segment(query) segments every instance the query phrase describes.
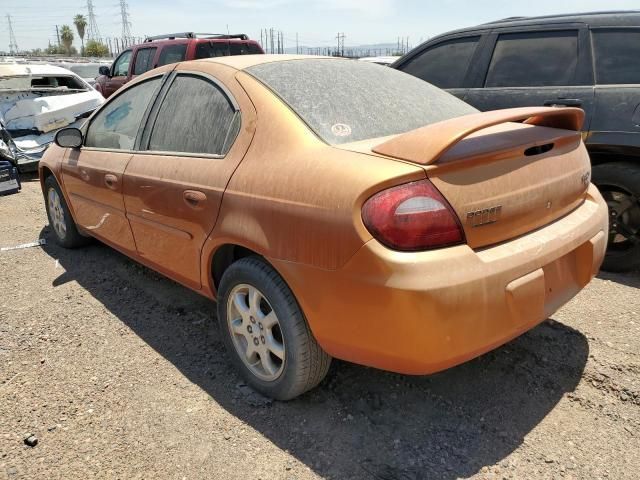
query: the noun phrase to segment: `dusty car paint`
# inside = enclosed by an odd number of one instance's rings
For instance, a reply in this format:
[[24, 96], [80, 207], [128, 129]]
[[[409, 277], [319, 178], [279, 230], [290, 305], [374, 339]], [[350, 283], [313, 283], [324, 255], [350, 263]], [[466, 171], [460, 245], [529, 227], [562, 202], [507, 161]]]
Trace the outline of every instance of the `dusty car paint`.
[[[236, 142], [225, 158], [197, 158], [142, 151], [49, 150], [40, 165], [41, 180], [55, 174], [78, 227], [127, 255], [214, 300], [216, 295], [215, 256], [227, 245], [237, 245], [263, 256], [282, 276], [295, 295], [318, 342], [326, 352], [335, 357], [398, 372], [420, 374], [448, 368], [498, 346], [542, 321], [582, 289], [598, 271], [606, 246], [607, 208], [598, 191], [583, 180], [589, 171], [588, 158], [578, 134], [581, 118], [579, 110], [530, 109], [517, 112], [481, 114], [474, 124], [480, 132], [471, 135], [468, 116], [433, 125], [444, 136], [433, 144], [412, 142], [411, 151], [421, 150], [419, 163], [412, 154], [395, 160], [383, 145], [399, 145], [419, 131], [336, 147], [322, 142], [287, 105], [244, 69], [261, 63], [294, 60], [292, 56], [250, 56], [181, 63], [163, 68], [160, 73], [175, 71], [201, 72], [223, 83], [242, 110], [242, 125]], [[501, 209], [506, 221], [465, 244], [421, 252], [399, 252], [381, 245], [364, 225], [361, 215], [363, 203], [380, 190], [429, 177], [456, 209], [470, 208], [469, 197], [481, 196], [489, 207], [491, 192], [509, 193]], [[517, 170], [531, 175], [539, 189], [565, 205], [540, 223], [536, 211], [519, 224], [508, 215], [534, 198]], [[540, 166], [566, 165], [565, 181], [545, 187], [541, 169], [530, 167], [534, 160], [524, 155], [523, 143], [551, 135], [558, 139], [558, 148], [539, 154]], [[185, 207], [185, 191], [201, 191], [207, 199], [196, 208]], [[482, 178], [491, 179], [482, 190], [466, 189], [459, 199], [455, 191]], [[560, 129], [535, 125], [560, 116]], [[530, 125], [506, 123], [515, 116], [530, 120]], [[128, 85], [123, 91], [160, 72], [153, 71]], [[482, 127], [500, 126], [483, 135]], [[457, 142], [457, 151], [446, 149]]]

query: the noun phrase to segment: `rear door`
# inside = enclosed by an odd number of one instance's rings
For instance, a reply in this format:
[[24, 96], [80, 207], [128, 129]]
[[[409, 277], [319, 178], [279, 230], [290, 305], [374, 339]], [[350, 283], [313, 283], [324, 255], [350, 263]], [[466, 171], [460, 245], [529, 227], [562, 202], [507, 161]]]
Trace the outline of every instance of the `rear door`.
[[139, 255], [144, 262], [181, 283], [197, 289], [201, 287], [200, 255], [203, 244], [215, 225], [223, 193], [232, 174], [246, 152], [252, 136], [252, 130], [246, 126], [255, 116], [247, 99], [241, 108], [236, 98], [243, 93], [236, 91], [235, 97], [218, 78], [200, 73], [186, 71], [181, 64], [166, 84], [151, 112], [138, 152], [133, 155], [127, 166], [124, 181], [124, 201]]
[[595, 113], [591, 126], [591, 135], [588, 140], [590, 144], [640, 145], [640, 28], [627, 27], [625, 28], [593, 28], [591, 32], [595, 62], [596, 91], [595, 98]]
[[111, 69], [110, 74], [104, 85], [104, 90], [103, 95], [107, 98], [120, 88], [128, 81], [129, 69], [132, 57], [132, 50], [124, 50], [115, 61]]
[[515, 107], [534, 106], [568, 106], [583, 108], [586, 114], [584, 130], [588, 129], [593, 109], [594, 93], [588, 31], [584, 25], [553, 25], [545, 27], [526, 27], [502, 29], [493, 31], [482, 55], [478, 60], [473, 86], [467, 90], [464, 100], [483, 111]]
[[460, 36], [447, 37], [433, 44], [429, 44], [409, 57], [403, 58], [401, 63], [393, 67], [426, 81], [463, 99], [470, 84], [470, 74], [472, 69], [470, 67], [473, 63], [483, 39], [480, 34]]
[[154, 61], [157, 51], [157, 47], [148, 47], [146, 48], [140, 48], [136, 50], [132, 73], [132, 77], [135, 77], [144, 73], [154, 68]]
[[123, 175], [126, 167], [133, 155], [133, 150], [145, 113], [161, 84], [163, 76], [159, 75], [126, 90], [114, 97], [91, 119], [85, 135], [84, 145], [79, 149], [71, 149], [62, 163], [62, 177], [77, 223], [93, 235], [131, 255], [136, 253], [135, 243], [125, 213], [123, 197]]

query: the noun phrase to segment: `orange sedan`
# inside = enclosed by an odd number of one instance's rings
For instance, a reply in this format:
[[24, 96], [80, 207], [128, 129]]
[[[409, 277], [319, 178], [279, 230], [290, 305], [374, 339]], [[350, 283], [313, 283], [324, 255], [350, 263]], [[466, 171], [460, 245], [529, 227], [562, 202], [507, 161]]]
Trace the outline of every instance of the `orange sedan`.
[[480, 113], [451, 95], [409, 75], [373, 64], [331, 58], [264, 55], [220, 58], [169, 65], [142, 75], [112, 96], [81, 129], [62, 129], [40, 165], [40, 176], [51, 227], [59, 245], [76, 248], [93, 236], [145, 265], [218, 302], [218, 321], [232, 361], [253, 388], [277, 399], [290, 399], [317, 385], [326, 374], [332, 357], [406, 374], [427, 374], [451, 367], [505, 343], [544, 320], [588, 284], [599, 268], [607, 245], [607, 206], [590, 181], [590, 162], [580, 135], [584, 112], [573, 108], [523, 108]]

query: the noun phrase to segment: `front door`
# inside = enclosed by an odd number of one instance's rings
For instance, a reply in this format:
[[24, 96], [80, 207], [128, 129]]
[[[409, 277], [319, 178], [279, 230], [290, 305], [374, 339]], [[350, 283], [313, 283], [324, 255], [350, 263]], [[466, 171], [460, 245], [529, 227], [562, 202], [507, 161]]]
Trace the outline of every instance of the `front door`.
[[494, 32], [488, 45], [491, 50], [476, 67], [481, 70], [476, 77], [474, 87], [467, 90], [464, 100], [482, 111], [525, 106], [567, 106], [583, 108], [586, 114], [584, 130], [588, 129], [593, 107], [594, 91], [592, 77], [590, 49], [588, 47], [588, 31], [584, 26], [564, 26], [548, 27], [544, 30], [504, 31]]
[[62, 177], [77, 223], [96, 237], [128, 254], [136, 254], [136, 248], [133, 236], [126, 216], [123, 195], [123, 176], [126, 168], [133, 155], [133, 151], [136, 139], [145, 111], [161, 82], [162, 77], [158, 76], [126, 90], [109, 101], [91, 120], [86, 132], [83, 148], [70, 150], [62, 165]]
[[103, 93], [106, 99], [124, 85], [127, 81], [129, 73], [129, 67], [131, 62], [132, 54], [132, 50], [126, 50], [120, 54], [120, 55], [115, 61], [109, 76], [106, 80]]
[[168, 89], [161, 104], [156, 104], [150, 114], [147, 128], [143, 134], [139, 152], [135, 153], [126, 168], [124, 182], [124, 198], [127, 214], [141, 260], [163, 273], [192, 288], [201, 289], [201, 250], [216, 221], [223, 193], [233, 172], [244, 155], [248, 146], [246, 129], [236, 142], [242, 121], [240, 110], [234, 98], [213, 78], [190, 73], [181, 73], [177, 71], [162, 90]]

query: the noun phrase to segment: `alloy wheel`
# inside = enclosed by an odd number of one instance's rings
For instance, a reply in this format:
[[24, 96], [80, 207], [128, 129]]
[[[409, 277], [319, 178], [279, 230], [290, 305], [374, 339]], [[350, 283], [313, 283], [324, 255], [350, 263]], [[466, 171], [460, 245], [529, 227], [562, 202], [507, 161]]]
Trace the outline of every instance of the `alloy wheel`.
[[274, 381], [282, 374], [285, 364], [285, 347], [282, 332], [278, 318], [266, 297], [256, 288], [248, 284], [239, 284], [233, 288], [228, 298], [227, 307], [227, 323], [236, 351], [249, 370], [258, 378], [264, 381]]
[[67, 231], [65, 215], [58, 192], [53, 188], [49, 188], [47, 196], [48, 199], [49, 215], [53, 227], [58, 237], [62, 240], [66, 237]]

